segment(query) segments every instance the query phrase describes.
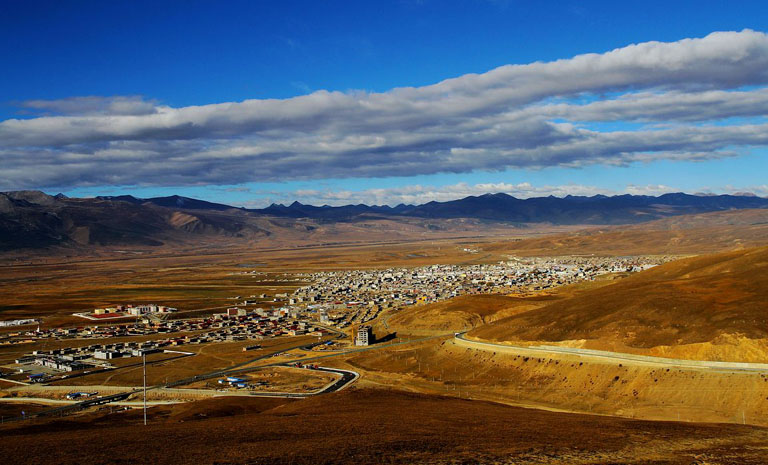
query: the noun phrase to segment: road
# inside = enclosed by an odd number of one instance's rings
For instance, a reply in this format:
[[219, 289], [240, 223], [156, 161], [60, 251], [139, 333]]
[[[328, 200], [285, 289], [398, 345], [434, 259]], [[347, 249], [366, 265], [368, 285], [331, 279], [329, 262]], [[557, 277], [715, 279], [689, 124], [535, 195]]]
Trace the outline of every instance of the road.
[[[147, 391], [165, 388], [170, 388], [191, 383], [202, 380], [229, 375], [233, 373], [251, 371], [261, 368], [261, 366], [247, 369], [243, 369], [243, 367], [271, 357], [278, 353], [284, 352], [305, 347], [312, 347], [327, 341], [328, 339], [308, 344], [306, 342], [285, 348], [278, 351], [258, 356], [225, 369], [211, 372], [160, 385], [148, 386]], [[135, 394], [143, 392], [143, 389], [138, 388], [98, 398], [92, 399], [88, 399], [59, 407], [39, 412], [34, 416], [44, 416], [60, 414], [71, 410], [82, 409], [97, 405], [113, 402], [122, 401]], [[330, 328], [326, 328], [335, 333], [333, 338], [337, 339], [344, 336], [344, 334]], [[279, 363], [264, 365], [265, 366], [281, 365]]]
[[489, 351], [501, 351], [524, 355], [537, 356], [545, 356], [556, 354], [575, 356], [585, 359], [589, 359], [601, 363], [621, 363], [626, 365], [669, 367], [724, 372], [735, 372], [768, 373], [768, 364], [735, 362], [705, 361], [666, 358], [597, 350], [544, 345], [540, 346], [520, 346], [467, 339], [463, 333], [455, 335], [454, 341], [460, 346]]
[[340, 378], [314, 394], [323, 394], [335, 392], [342, 390], [348, 386], [360, 377], [359, 373], [352, 371], [333, 368], [320, 367], [316, 370], [332, 373], [341, 374]]
[[[64, 380], [68, 380], [79, 377], [88, 376], [99, 373], [108, 372], [113, 372], [119, 370], [123, 370], [127, 368], [134, 368], [138, 366], [142, 366], [143, 362], [129, 364], [115, 367], [111, 367], [91, 370], [84, 372], [76, 373], [62, 376], [53, 382], [56, 382]], [[148, 367], [155, 364], [163, 363], [187, 357], [196, 355], [196, 353], [165, 350], [164, 353], [174, 353], [181, 354], [162, 359], [149, 361], [146, 363]]]
[[[279, 362], [251, 367], [246, 366], [271, 357], [276, 354], [304, 348], [310, 348], [323, 343], [331, 339], [325, 339], [311, 344], [304, 343], [285, 348], [278, 351], [262, 355], [227, 368], [159, 385], [148, 386], [147, 391], [172, 388], [211, 378], [243, 374], [272, 366], [286, 365], [286, 362]], [[39, 412], [34, 416], [46, 416], [62, 414], [68, 411], [87, 408], [96, 405], [124, 401], [131, 396], [143, 392], [142, 388], [138, 388], [98, 398], [90, 399]], [[347, 355], [372, 350], [378, 350], [408, 344], [416, 343], [448, 336], [444, 335], [432, 336], [403, 341], [395, 343], [370, 346], [296, 360], [302, 363]], [[359, 374], [350, 371], [333, 368], [324, 368], [324, 370], [340, 374], [341, 378], [318, 393], [282, 393], [282, 397], [306, 397], [310, 395], [318, 395], [342, 390], [359, 378]], [[334, 333], [334, 340], [345, 336], [345, 334], [332, 328], [324, 328]], [[280, 393], [260, 393], [260, 395], [271, 397], [280, 396]]]
[[[325, 367], [319, 367], [315, 370], [339, 375], [339, 377], [316, 391], [299, 393], [283, 392], [229, 391], [225, 393], [216, 390], [208, 389], [160, 388], [165, 392], [171, 393], [200, 395], [212, 397], [230, 397], [234, 396], [249, 397], [303, 398], [340, 391], [347, 387], [359, 378], [359, 373], [348, 370]], [[91, 398], [84, 401], [45, 398], [39, 397], [14, 397], [0, 398], [0, 402], [33, 403], [62, 405], [66, 407], [71, 407], [84, 404], [93, 405], [105, 403], [110, 403], [118, 405], [139, 406], [143, 405], [142, 401], [113, 400], [125, 397], [127, 391], [133, 392], [142, 391], [126, 387], [124, 392], [98, 398]], [[184, 402], [183, 400], [154, 400], [147, 401], [147, 405], [163, 405]], [[72, 387], [57, 386], [58, 390], [69, 392]], [[281, 364], [281, 366], [289, 366], [289, 364]], [[98, 388], [96, 385], [88, 388]]]

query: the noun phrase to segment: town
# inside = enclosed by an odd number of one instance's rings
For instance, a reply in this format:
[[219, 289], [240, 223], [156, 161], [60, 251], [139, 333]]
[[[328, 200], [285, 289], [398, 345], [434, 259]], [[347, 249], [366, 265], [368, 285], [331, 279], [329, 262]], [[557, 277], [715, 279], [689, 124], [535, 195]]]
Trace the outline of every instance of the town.
[[292, 311], [299, 310], [296, 315], [314, 314], [319, 322], [341, 328], [365, 324], [377, 318], [383, 310], [436, 302], [467, 294], [524, 294], [543, 291], [565, 285], [587, 280], [593, 280], [598, 276], [610, 273], [630, 273], [644, 270], [673, 259], [666, 256], [612, 257], [513, 258], [495, 264], [481, 265], [434, 265], [417, 268], [393, 268], [378, 270], [354, 270], [321, 272], [297, 275], [305, 280], [314, 283], [297, 289], [287, 301]]
[[[492, 265], [435, 265], [417, 268], [393, 268], [378, 270], [353, 270], [320, 272], [285, 276], [296, 281], [313, 283], [296, 289], [292, 294], [276, 294], [272, 302], [285, 303], [282, 307], [246, 309], [259, 301], [246, 299], [222, 313], [201, 318], [181, 319], [167, 319], [177, 309], [159, 305], [118, 305], [75, 315], [93, 319], [129, 315], [138, 317], [136, 323], [61, 328], [29, 329], [4, 334], [0, 344], [18, 344], [47, 339], [62, 340], [102, 339], [156, 335], [165, 337], [139, 342], [115, 342], [33, 352], [16, 360], [16, 372], [34, 382], [46, 381], [59, 374], [95, 369], [113, 369], [108, 360], [140, 356], [169, 350], [183, 345], [252, 340], [277, 337], [306, 335], [323, 336], [330, 330], [319, 325], [343, 329], [354, 325], [359, 329], [353, 338], [355, 345], [367, 345], [374, 341], [369, 323], [379, 317], [384, 310], [394, 311], [407, 306], [436, 302], [467, 294], [520, 294], [544, 291], [548, 289], [587, 280], [609, 273], [629, 273], [644, 270], [669, 260], [666, 256], [613, 257], [512, 258]], [[259, 277], [265, 273], [253, 271], [244, 273]]]

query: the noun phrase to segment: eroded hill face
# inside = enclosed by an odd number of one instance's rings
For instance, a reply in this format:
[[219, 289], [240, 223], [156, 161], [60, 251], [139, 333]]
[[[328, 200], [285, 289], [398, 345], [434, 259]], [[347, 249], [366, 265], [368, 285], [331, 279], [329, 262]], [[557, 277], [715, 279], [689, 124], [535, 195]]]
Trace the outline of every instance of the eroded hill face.
[[645, 349], [654, 347], [716, 342], [725, 338], [765, 339], [768, 335], [768, 247], [678, 260], [638, 274], [604, 287], [590, 290], [572, 298], [554, 302], [539, 309], [506, 318], [468, 333], [471, 337], [496, 341], [569, 341], [578, 340], [597, 341], [605, 347], [623, 347]]

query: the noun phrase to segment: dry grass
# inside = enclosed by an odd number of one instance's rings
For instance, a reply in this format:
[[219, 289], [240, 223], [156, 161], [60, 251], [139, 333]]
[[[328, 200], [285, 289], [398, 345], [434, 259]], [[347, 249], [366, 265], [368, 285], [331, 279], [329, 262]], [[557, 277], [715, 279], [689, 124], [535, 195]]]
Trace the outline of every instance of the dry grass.
[[768, 375], [757, 373], [736, 373], [641, 366], [630, 366], [616, 362], [587, 361], [571, 355], [551, 354], [534, 357], [460, 347], [453, 344], [452, 337], [384, 350], [359, 353], [343, 361], [338, 359], [333, 366], [350, 368], [363, 374], [359, 386], [385, 387], [423, 393], [438, 394], [571, 412], [592, 413], [658, 420], [742, 423], [742, 411], [749, 424], [768, 426]]
[[539, 309], [506, 318], [471, 332], [470, 336], [485, 340], [506, 341], [553, 341], [586, 340], [598, 341], [603, 348], [616, 347], [646, 349], [658, 346], [678, 346], [688, 344], [713, 342], [724, 335], [738, 334], [751, 339], [768, 339], [768, 316], [765, 311], [765, 303], [768, 299], [768, 247], [759, 248], [675, 261], [635, 275], [610, 285], [594, 289], [568, 299], [558, 301]]
[[54, 464], [145, 463], [168, 464], [281, 464], [304, 463], [322, 464], [505, 463], [576, 464], [612, 463], [633, 464], [692, 464], [697, 458], [711, 464], [764, 464], [768, 431], [749, 427], [640, 421], [529, 410], [478, 401], [468, 401], [447, 397], [399, 393], [385, 390], [356, 390], [294, 402], [270, 399], [216, 399], [194, 404], [150, 409], [150, 427], [140, 426], [140, 411], [108, 415], [100, 414], [33, 425], [16, 425], [0, 434], [0, 447], [7, 455], [23, 463], [42, 456]]

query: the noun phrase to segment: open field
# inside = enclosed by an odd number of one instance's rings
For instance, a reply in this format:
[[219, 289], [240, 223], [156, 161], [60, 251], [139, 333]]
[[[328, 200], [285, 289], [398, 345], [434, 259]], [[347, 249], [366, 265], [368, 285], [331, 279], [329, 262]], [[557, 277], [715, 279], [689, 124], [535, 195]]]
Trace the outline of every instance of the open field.
[[[290, 273], [329, 270], [420, 266], [438, 263], [447, 264], [493, 263], [512, 254], [526, 255], [599, 254], [606, 255], [657, 254], [692, 254], [740, 248], [768, 243], [767, 210], [742, 210], [738, 211], [676, 217], [632, 226], [580, 230], [577, 226], [522, 229], [510, 227], [507, 237], [501, 235], [378, 242], [295, 246], [284, 245], [268, 248], [225, 247], [199, 246], [195, 249], [169, 251], [151, 250], [120, 253], [114, 251], [98, 258], [86, 255], [69, 257], [43, 256], [23, 260], [6, 257], [0, 264], [0, 318], [44, 317], [42, 326], [92, 325], [97, 323], [70, 316], [75, 312], [122, 303], [154, 302], [186, 310], [216, 311], [236, 301], [231, 297], [290, 292], [302, 284], [290, 277]], [[268, 274], [257, 278], [240, 273], [249, 270], [257, 270]], [[480, 253], [467, 253], [463, 248], [477, 248]]]
[[22, 412], [28, 415], [34, 414], [49, 407], [48, 405], [29, 403], [8, 403], [0, 402], [0, 418], [4, 419], [21, 416]]
[[[238, 376], [248, 383], [256, 384], [255, 390], [259, 392], [313, 392], [329, 384], [338, 377], [326, 372], [301, 368], [287, 367], [269, 367]], [[223, 386], [218, 384], [216, 379], [200, 381], [182, 386], [186, 389], [219, 389]], [[238, 392], [234, 388], [232, 392]]]
[[[22, 462], [44, 454], [52, 463], [71, 464], [148, 461], [156, 464], [211, 463], [244, 464], [263, 463], [278, 464], [301, 463], [331, 464], [380, 463], [498, 463], [591, 464], [595, 463], [660, 464], [763, 464], [768, 436], [766, 430], [743, 426], [639, 421], [596, 416], [576, 415], [523, 409], [486, 402], [382, 390], [355, 390], [299, 401], [227, 398], [150, 409], [150, 427], [140, 427], [141, 411], [108, 414], [98, 413], [36, 425], [32, 423], [7, 426], [0, 435], [0, 448]], [[157, 438], [163, 438], [163, 447], [157, 447]]]
[[[483, 263], [497, 261], [500, 256], [493, 254], [468, 254], [461, 249], [482, 239], [421, 241], [398, 244], [372, 244], [356, 246], [316, 247], [264, 250], [239, 249], [200, 251], [191, 254], [138, 256], [121, 257], [101, 260], [84, 258], [69, 261], [53, 258], [30, 262], [7, 262], [0, 269], [0, 318], [43, 317], [43, 326], [92, 325], [100, 323], [73, 317], [72, 313], [115, 304], [151, 302], [178, 308], [183, 311], [196, 309], [218, 311], [238, 301], [232, 297], [291, 292], [303, 283], [290, 276], [293, 272], [399, 266], [419, 266], [436, 263]], [[268, 274], [253, 277], [242, 272], [255, 270]]]

